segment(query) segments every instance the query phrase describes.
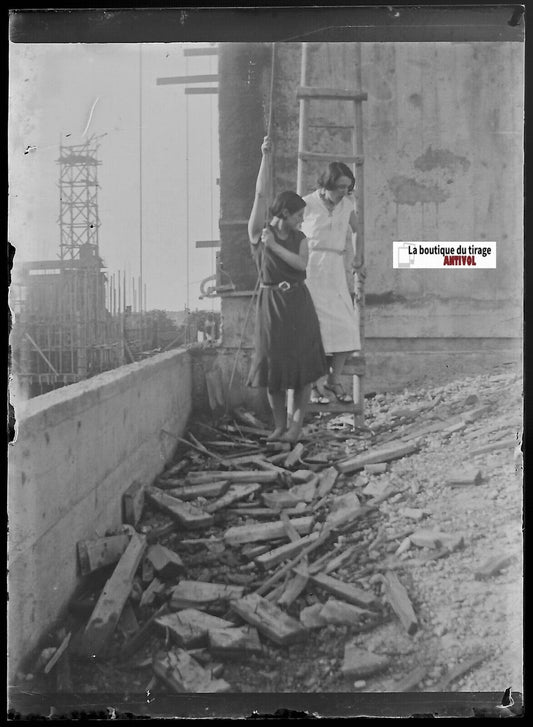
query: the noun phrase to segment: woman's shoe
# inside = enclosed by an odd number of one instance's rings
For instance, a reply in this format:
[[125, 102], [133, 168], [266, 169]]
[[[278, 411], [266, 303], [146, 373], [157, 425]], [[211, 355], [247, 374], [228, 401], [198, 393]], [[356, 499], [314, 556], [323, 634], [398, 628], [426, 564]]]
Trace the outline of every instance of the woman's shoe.
[[335, 383], [333, 384], [325, 384], [324, 388], [332, 392], [339, 403], [353, 403], [353, 397], [346, 393], [341, 383]]
[[329, 404], [330, 402], [329, 398], [321, 393], [317, 386], [313, 386], [311, 390], [310, 402], [313, 404]]

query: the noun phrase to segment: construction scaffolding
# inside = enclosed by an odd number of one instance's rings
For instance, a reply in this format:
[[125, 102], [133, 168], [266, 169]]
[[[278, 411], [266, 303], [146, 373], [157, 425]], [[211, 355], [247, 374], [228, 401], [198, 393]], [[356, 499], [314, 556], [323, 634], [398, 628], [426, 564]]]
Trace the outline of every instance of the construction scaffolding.
[[75, 382], [124, 363], [123, 316], [110, 314], [112, 292], [99, 254], [98, 239], [99, 225], [97, 191], [98, 146], [93, 138], [84, 144], [60, 148], [59, 163], [60, 208], [58, 221], [60, 228], [59, 260], [30, 262], [23, 265], [17, 282], [18, 298], [15, 305], [12, 344], [14, 369], [22, 388], [29, 397]]

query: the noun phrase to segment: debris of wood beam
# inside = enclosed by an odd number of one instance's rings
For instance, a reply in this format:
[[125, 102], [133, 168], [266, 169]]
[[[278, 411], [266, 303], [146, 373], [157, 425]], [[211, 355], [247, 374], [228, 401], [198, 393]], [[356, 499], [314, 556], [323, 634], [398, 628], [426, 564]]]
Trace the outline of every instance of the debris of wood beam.
[[255, 563], [260, 567], [267, 570], [289, 558], [293, 557], [319, 538], [319, 532], [313, 532], [308, 535], [300, 539], [281, 546], [255, 558]]
[[213, 522], [213, 517], [204, 511], [167, 494], [149, 486], [146, 490], [146, 494], [149, 500], [155, 505], [176, 520], [187, 529], [191, 529], [210, 526]]
[[181, 575], [184, 571], [185, 567], [179, 555], [173, 551], [159, 544], [154, 544], [149, 547], [146, 557], [151, 563], [157, 575], [165, 579], [170, 579]]
[[[230, 545], [270, 540], [283, 537], [285, 534], [285, 529], [283, 523], [279, 522], [272, 523], [237, 526], [228, 529], [224, 535], [224, 541]], [[306, 517], [294, 518], [291, 522], [299, 534], [308, 534], [314, 523], [314, 519], [311, 515]]]
[[223, 629], [233, 627], [235, 624], [229, 621], [193, 608], [188, 608], [177, 612], [171, 613], [158, 617], [155, 621], [156, 625], [163, 629], [168, 629], [172, 638], [179, 647], [186, 648], [197, 648], [207, 645], [207, 634], [210, 629]]
[[213, 606], [243, 597], [245, 587], [239, 586], [222, 584], [207, 582], [183, 580], [171, 590], [170, 607], [177, 610], [182, 609], [193, 608], [199, 610], [203, 610]]
[[338, 471], [343, 474], [351, 473], [364, 468], [367, 464], [386, 462], [408, 456], [418, 451], [419, 447], [414, 444], [405, 443], [398, 445], [372, 450], [343, 461], [338, 462], [334, 465]]
[[123, 516], [123, 522], [127, 523], [135, 527], [141, 519], [144, 505], [144, 485], [140, 482], [134, 481], [128, 488], [122, 496]]
[[238, 501], [246, 498], [254, 494], [261, 489], [261, 485], [258, 483], [246, 483], [248, 484], [235, 485], [231, 485], [228, 491], [221, 497], [205, 506], [205, 511], [209, 513], [213, 513]]
[[168, 494], [183, 501], [193, 500], [199, 497], [209, 498], [222, 496], [226, 493], [230, 486], [229, 480], [222, 480], [209, 483], [194, 485], [187, 485], [175, 488], [168, 489]]
[[114, 535], [100, 538], [100, 539], [79, 541], [77, 544], [77, 549], [81, 575], [86, 575], [105, 566], [118, 562], [125, 551], [130, 541], [131, 535], [128, 533], [122, 533]]
[[366, 591], [351, 584], [348, 584], [330, 576], [322, 574], [310, 575], [310, 580], [312, 584], [351, 604], [366, 609], [374, 609], [378, 606], [378, 602], [374, 594], [370, 591]]
[[308, 633], [301, 623], [286, 614], [279, 608], [257, 594], [251, 594], [232, 603], [232, 610], [244, 620], [256, 628], [269, 639], [282, 646], [306, 640]]
[[378, 574], [373, 578], [376, 579], [379, 575], [379, 580], [383, 583], [384, 589], [384, 596], [400, 620], [409, 635], [413, 635], [418, 629], [418, 620], [411, 603], [407, 591], [393, 571], [387, 571], [384, 575]]
[[320, 611], [320, 616], [327, 624], [338, 625], [345, 625], [352, 626], [360, 622], [365, 617], [375, 615], [375, 613], [351, 604], [333, 598], [329, 598]]
[[52, 670], [62, 656], [66, 650], [69, 644], [71, 636], [71, 632], [69, 632], [63, 639], [60, 645], [56, 650], [54, 654], [44, 668], [44, 673], [47, 674]]
[[125, 551], [104, 588], [82, 636], [82, 650], [85, 655], [96, 656], [108, 645], [111, 636], [116, 626], [123, 608], [129, 596], [134, 576], [143, 555], [146, 545], [146, 538], [141, 535], [134, 533]]
[[243, 658], [250, 655], [262, 653], [263, 649], [262, 645], [260, 641], [257, 629], [251, 626], [243, 626], [223, 629], [211, 629], [208, 633], [208, 646], [210, 653], [214, 656], [226, 658]]
[[214, 679], [210, 670], [204, 668], [183, 649], [176, 649], [166, 653], [161, 651], [154, 656], [153, 667], [155, 675], [176, 693], [225, 693], [231, 690], [230, 684], [222, 679]]
[[278, 479], [278, 473], [275, 471], [266, 471], [248, 470], [246, 471], [220, 471], [198, 472], [191, 472], [187, 474], [187, 481], [191, 484], [200, 484], [211, 483], [215, 481], [228, 480], [233, 484], [258, 483], [262, 484], [274, 482]]

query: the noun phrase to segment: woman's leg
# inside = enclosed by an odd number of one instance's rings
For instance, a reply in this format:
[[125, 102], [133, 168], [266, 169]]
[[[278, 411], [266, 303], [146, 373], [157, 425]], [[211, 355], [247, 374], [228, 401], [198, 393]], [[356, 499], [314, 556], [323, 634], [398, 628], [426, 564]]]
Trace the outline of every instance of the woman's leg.
[[274, 421], [274, 430], [267, 438], [267, 440], [272, 440], [280, 438], [282, 434], [286, 431], [287, 414], [286, 405], [286, 395], [284, 391], [271, 392], [267, 391], [268, 400], [272, 410]]
[[309, 399], [311, 385], [309, 384], [294, 390], [292, 417], [288, 431], [281, 437], [281, 441], [287, 441], [292, 443], [296, 443], [300, 436]]
[[341, 376], [346, 360], [353, 352], [351, 351], [344, 352], [335, 352], [332, 357], [332, 364], [328, 381], [328, 388], [332, 390], [338, 400], [348, 403], [352, 401], [351, 395], [344, 391], [344, 389], [341, 383]]

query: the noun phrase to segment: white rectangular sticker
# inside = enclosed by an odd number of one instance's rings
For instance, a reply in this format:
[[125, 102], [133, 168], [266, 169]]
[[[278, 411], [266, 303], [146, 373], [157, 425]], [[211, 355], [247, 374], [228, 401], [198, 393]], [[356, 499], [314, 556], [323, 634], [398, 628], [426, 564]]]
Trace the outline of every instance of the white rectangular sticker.
[[482, 242], [462, 241], [441, 242], [411, 241], [393, 241], [393, 269], [400, 269], [479, 269], [496, 268], [496, 242], [480, 241]]

